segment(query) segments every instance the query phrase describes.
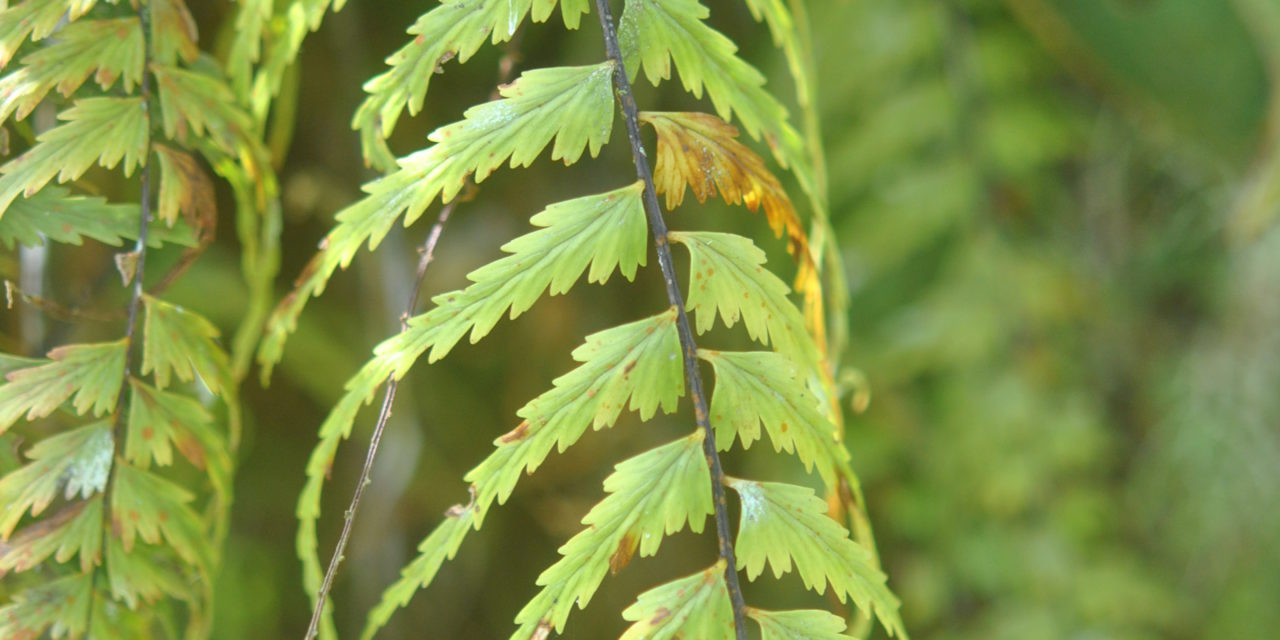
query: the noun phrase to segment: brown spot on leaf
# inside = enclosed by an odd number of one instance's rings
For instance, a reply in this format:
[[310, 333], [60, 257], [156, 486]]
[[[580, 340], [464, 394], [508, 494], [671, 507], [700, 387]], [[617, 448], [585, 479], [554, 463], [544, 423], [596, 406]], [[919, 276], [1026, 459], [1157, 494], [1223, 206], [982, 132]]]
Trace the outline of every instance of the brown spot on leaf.
[[609, 558], [610, 575], [615, 575], [627, 566], [634, 554], [638, 545], [638, 539], [634, 532], [627, 532], [623, 537], [614, 553]]
[[507, 444], [521, 440], [528, 436], [529, 422], [526, 420], [520, 423], [517, 427], [498, 438], [499, 443], [503, 444]]

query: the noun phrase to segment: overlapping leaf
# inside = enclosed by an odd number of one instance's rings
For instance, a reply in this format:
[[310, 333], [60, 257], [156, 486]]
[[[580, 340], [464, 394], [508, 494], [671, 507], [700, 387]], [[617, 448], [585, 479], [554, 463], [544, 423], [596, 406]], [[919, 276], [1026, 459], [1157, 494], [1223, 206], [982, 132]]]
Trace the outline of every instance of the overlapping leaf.
[[130, 91], [140, 80], [144, 58], [142, 31], [137, 17], [77, 21], [62, 29], [49, 45], [23, 57], [19, 68], [0, 79], [0, 122], [12, 115], [19, 120], [24, 118], [54, 89], [67, 98], [91, 75], [101, 88], [107, 89], [119, 78], [125, 90]]
[[[70, 575], [49, 581], [15, 594], [9, 604], [0, 607], [0, 637], [15, 640], [25, 640], [39, 638], [47, 630], [51, 638], [79, 637], [83, 635], [88, 617], [93, 587], [93, 573]], [[41, 4], [37, 1], [27, 4]]]
[[[461, 0], [444, 3], [419, 17], [408, 32], [414, 39], [386, 59], [390, 69], [367, 82], [363, 88], [369, 95], [360, 106], [353, 120], [353, 127], [360, 131], [365, 160], [387, 170], [395, 168], [395, 160], [383, 141], [394, 129], [398, 118], [406, 108], [411, 116], [421, 111], [430, 81], [438, 67], [453, 57], [465, 63], [491, 35], [495, 44], [510, 39], [529, 11], [534, 22], [547, 21], [558, 0]], [[561, 0], [559, 4], [566, 27], [576, 30], [583, 14], [588, 11], [589, 0]]]
[[206, 574], [211, 569], [213, 552], [198, 517], [187, 504], [195, 498], [189, 491], [167, 479], [120, 462], [116, 467], [113, 489], [110, 496], [112, 531], [118, 532], [124, 552], [129, 554], [138, 538], [150, 544], [158, 544], [162, 538], [173, 551], [185, 561]]
[[0, 67], [7, 66], [15, 52], [28, 37], [34, 42], [48, 37], [65, 19], [70, 22], [74, 22], [92, 8], [97, 0], [75, 0], [53, 1], [28, 0], [0, 10]]
[[148, 132], [148, 118], [140, 98], [95, 97], [77, 100], [73, 106], [57, 115], [64, 123], [39, 135], [37, 139], [38, 144], [19, 157], [0, 167], [0, 216], [20, 194], [29, 196], [37, 192], [56, 176], [61, 183], [78, 178], [95, 162], [107, 168], [113, 168], [123, 160], [123, 171], [128, 176], [136, 166], [145, 162], [144, 153]]
[[541, 628], [561, 632], [574, 606], [585, 608], [607, 572], [615, 573], [624, 568], [637, 549], [642, 558], [656, 554], [663, 536], [680, 531], [687, 521], [692, 532], [701, 532], [706, 517], [713, 513], [708, 465], [702, 455], [703, 432], [697, 431], [689, 436], [641, 454], [619, 464], [603, 484], [608, 496], [593, 507], [582, 520], [587, 527], [559, 549], [563, 557], [539, 576], [537, 583], [544, 588], [517, 614], [516, 621], [519, 626], [512, 639], [534, 638]]
[[790, 572], [793, 562], [806, 587], [822, 595], [829, 583], [840, 602], [850, 597], [861, 610], [874, 613], [890, 635], [905, 636], [898, 610], [898, 601], [886, 586], [886, 577], [877, 567], [870, 552], [850, 538], [847, 530], [827, 515], [827, 504], [808, 488], [786, 484], [729, 479], [728, 483], [739, 495], [741, 502], [741, 516], [736, 546], [738, 569], [745, 569], [749, 578], [754, 580], [762, 571], [767, 561], [775, 577]]
[[703, 571], [654, 588], [640, 595], [635, 603], [622, 612], [623, 619], [636, 622], [623, 633], [620, 640], [681, 640], [687, 638], [697, 638], [703, 640], [730, 640], [734, 638], [734, 619], [727, 587], [724, 580], [725, 560], [720, 560], [713, 566]]
[[822, 290], [818, 269], [811, 254], [807, 235], [792, 203], [779, 181], [767, 168], [760, 157], [736, 140], [737, 129], [714, 115], [694, 112], [644, 112], [639, 118], [656, 128], [658, 144], [654, 178], [658, 194], [665, 194], [667, 208], [672, 211], [682, 203], [687, 184], [700, 203], [718, 192], [728, 204], [743, 204], [752, 211], [762, 208], [775, 235], [779, 237], [786, 233], [789, 250], [798, 263], [795, 285], [812, 309], [809, 325], [818, 345], [824, 343], [824, 321], [822, 309]]
[[464, 120], [435, 130], [429, 137], [436, 145], [401, 159], [399, 171], [364, 186], [368, 196], [337, 214], [338, 225], [325, 237], [321, 250], [298, 281], [298, 288], [277, 307], [259, 354], [265, 377], [280, 357], [287, 334], [292, 331], [306, 299], [321, 292], [333, 271], [348, 264], [363, 243], [376, 246], [401, 214], [409, 225], [438, 197], [450, 200], [461, 190], [470, 174], [478, 183], [509, 158], [512, 167], [529, 165], [554, 138], [551, 159], [575, 163], [587, 149], [593, 157], [609, 138], [613, 114], [611, 82], [612, 63], [598, 65], [531, 70], [500, 90], [504, 98], [467, 109]]
[[102, 523], [102, 498], [96, 495], [88, 500], [75, 502], [61, 509], [56, 513], [31, 524], [18, 531], [4, 544], [0, 546], [0, 578], [8, 571], [23, 572], [36, 566], [53, 556], [57, 562], [64, 563], [79, 554], [81, 572], [88, 572], [101, 561]]
[[[137, 204], [113, 204], [100, 197], [71, 195], [69, 191], [60, 187], [47, 187], [32, 196], [15, 200], [0, 219], [0, 243], [10, 249], [16, 244], [31, 247], [44, 245], [48, 241], [80, 245], [85, 237], [110, 245], [120, 246], [123, 240], [131, 240], [137, 237], [139, 210]], [[179, 220], [171, 227], [160, 225], [153, 226], [148, 232], [148, 247], [161, 247], [165, 242], [194, 247], [196, 238], [192, 227]]]
[[91, 410], [98, 416], [114, 408], [123, 375], [126, 344], [124, 340], [106, 343], [70, 345], [51, 350], [48, 355], [49, 359], [39, 364], [10, 371], [6, 376], [7, 383], [0, 386], [0, 434], [5, 431], [24, 414], [31, 420], [49, 415], [63, 403], [74, 396], [72, 404], [77, 413], [81, 415]]
[[148, 5], [150, 12], [151, 38], [154, 62], [163, 65], [173, 65], [180, 62], [193, 63], [199, 56], [197, 41], [198, 36], [195, 22], [184, 0], [151, 0]]
[[119, 536], [110, 534], [107, 541], [106, 564], [109, 585], [112, 595], [133, 610], [141, 602], [152, 603], [164, 596], [187, 600], [191, 606], [198, 606], [191, 601], [189, 580], [179, 569], [177, 562], [160, 548], [149, 545], [139, 544], [126, 551]]
[[145, 315], [141, 374], [153, 373], [157, 387], [162, 388], [169, 386], [172, 375], [183, 381], [192, 381], [195, 374], [211, 392], [217, 393], [230, 384], [230, 373], [226, 355], [216, 342], [219, 332], [208, 320], [192, 312], [150, 296], [144, 296]]
[[208, 454], [205, 443], [214, 437], [211, 414], [198, 402], [183, 395], [162, 391], [136, 379], [130, 379], [131, 396], [127, 421], [127, 433], [124, 455], [129, 462], [140, 469], [148, 469], [152, 461], [161, 466], [172, 464], [172, 454], [174, 445], [186, 459], [198, 468], [205, 468]]
[[763, 88], [765, 80], [761, 73], [736, 55], [737, 46], [728, 38], [704, 23], [710, 12], [696, 0], [627, 0], [619, 27], [619, 41], [627, 70], [634, 77], [642, 68], [649, 81], [655, 85], [669, 78], [673, 60], [685, 90], [700, 98], [704, 87], [718, 115], [727, 120], [735, 113], [747, 133], [757, 140], [763, 135], [782, 167], [790, 167], [807, 190], [812, 188], [813, 178], [803, 141], [789, 121], [786, 108]]
[[764, 266], [765, 254], [748, 239], [734, 234], [710, 232], [670, 232], [670, 241], [684, 245], [689, 250], [691, 258], [689, 289], [685, 306], [695, 314], [697, 331], [701, 334], [713, 327], [718, 313], [727, 327], [733, 327], [741, 318], [751, 338], [767, 345], [801, 363], [816, 367], [819, 360], [818, 350], [805, 326], [804, 318], [786, 296], [790, 289]]
[[171, 227], [182, 215], [201, 236], [206, 237], [212, 233], [216, 224], [217, 208], [214, 187], [211, 179], [194, 157], [171, 147], [157, 144], [153, 147], [160, 171], [160, 185], [156, 205], [157, 217]]
[[97, 422], [92, 424], [45, 438], [33, 446], [27, 453], [30, 463], [0, 479], [0, 539], [8, 539], [24, 514], [29, 510], [33, 516], [39, 515], [60, 492], [68, 500], [78, 494], [82, 498], [87, 498], [105, 489], [112, 467], [113, 439], [109, 423]]
[[[517, 412], [523, 421], [517, 428], [494, 441], [497, 449], [465, 477], [473, 491], [471, 503], [452, 512], [420, 546], [418, 558], [402, 573], [402, 578], [384, 593], [382, 601], [370, 616], [366, 634], [375, 632], [398, 606], [403, 606], [414, 592], [430, 583], [443, 558], [453, 556], [470, 526], [478, 528], [493, 501], [505, 502], [520, 477], [537, 469], [555, 446], [562, 452], [578, 440], [589, 426], [596, 429], [613, 425], [624, 408], [638, 411], [642, 419], [649, 419], [660, 406], [667, 413], [674, 411], [684, 386], [674, 307], [656, 316], [593, 334], [571, 355], [583, 365], [554, 380], [554, 388], [532, 400]], [[303, 524], [303, 531], [314, 531], [314, 519]], [[308, 541], [308, 555], [314, 556], [314, 539]], [[313, 560], [317, 582], [319, 571], [318, 561]]]
[[827, 487], [835, 487], [837, 471], [847, 465], [848, 455], [840, 442], [837, 428], [826, 416], [816, 398], [806, 388], [807, 371], [785, 356], [771, 352], [730, 352], [699, 350], [698, 356], [713, 365], [715, 372], [715, 386], [710, 409], [712, 423], [715, 427], [718, 448], [725, 450], [730, 448], [736, 435], [745, 448], [760, 437], [760, 426], [762, 422], [776, 451], [794, 452], [809, 470], [816, 466]]
[[186, 144], [191, 136], [211, 140], [225, 153], [238, 157], [241, 149], [256, 139], [251, 134], [253, 127], [251, 118], [236, 105], [233, 94], [223, 79], [207, 72], [157, 64], [151, 67], [156, 83], [165, 135], [172, 140]]
[[829, 612], [821, 610], [804, 610], [768, 611], [748, 607], [746, 614], [759, 624], [762, 634], [762, 640], [852, 640], [852, 636], [844, 634], [846, 624], [843, 619]]

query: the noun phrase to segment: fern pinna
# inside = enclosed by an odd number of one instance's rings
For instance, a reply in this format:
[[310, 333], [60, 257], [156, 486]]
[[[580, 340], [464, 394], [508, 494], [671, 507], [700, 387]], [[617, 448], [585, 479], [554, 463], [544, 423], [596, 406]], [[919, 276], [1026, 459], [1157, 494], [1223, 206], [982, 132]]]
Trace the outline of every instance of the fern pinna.
[[[70, 320], [75, 342], [55, 347], [42, 358], [0, 354], [0, 441], [26, 458], [0, 468], [0, 638], [70, 637], [117, 638], [206, 637], [210, 630], [213, 582], [227, 529], [234, 455], [239, 435], [237, 385], [249, 363], [258, 332], [249, 322], [237, 336], [232, 354], [223, 349], [217, 327], [194, 311], [163, 300], [163, 294], [212, 241], [217, 214], [211, 170], [229, 183], [236, 200], [236, 229], [242, 240], [250, 305], [263, 318], [269, 309], [279, 211], [269, 153], [261, 142], [262, 122], [244, 109], [217, 62], [199, 49], [194, 23], [183, 0], [30, 0], [0, 7], [0, 122], [16, 156], [0, 165], [0, 243], [55, 260], [69, 258], [86, 239], [115, 246], [134, 241], [113, 260], [129, 296], [120, 307], [109, 290], [77, 310], [7, 283], [10, 301]], [[96, 164], [133, 180], [136, 202], [114, 202], [97, 195], [109, 174], [91, 168]]]
[[[501, 89], [498, 99], [467, 109], [462, 120], [434, 130], [427, 148], [396, 159], [385, 142], [402, 113], [421, 110], [431, 76], [452, 58], [464, 63], [486, 42], [508, 42], [525, 21], [548, 22], [556, 8], [556, 0], [451, 0], [425, 12], [409, 30], [412, 40], [388, 59], [391, 68], [365, 85], [369, 95], [354, 117], [368, 162], [386, 173], [363, 188], [368, 195], [341, 211], [317, 254], [270, 319], [259, 360], [268, 376], [309, 297], [320, 294], [336, 270], [349, 264], [362, 245], [377, 246], [396, 222], [413, 223], [436, 201], [451, 204], [471, 180], [480, 183], [504, 164], [528, 167], [549, 145], [551, 159], [573, 164], [607, 144], [620, 102], [637, 176], [611, 190], [548, 205], [530, 219], [536, 229], [502, 246], [507, 255], [470, 273], [467, 288], [434, 296], [432, 309], [406, 319], [403, 331], [378, 345], [321, 427], [298, 507], [298, 550], [316, 613], [311, 632], [335, 638], [331, 607], [325, 600], [358, 500], [346, 514], [346, 528], [327, 575], [321, 570], [317, 534], [322, 488], [340, 442], [349, 436], [358, 413], [384, 384], [395, 385], [418, 361], [443, 359], [468, 333], [473, 343], [488, 334], [504, 314], [515, 319], [548, 292], [565, 293], [586, 272], [588, 282], [605, 282], [615, 271], [631, 281], [647, 261], [651, 236], [668, 297], [650, 316], [591, 335], [571, 355], [580, 364], [519, 410], [520, 424], [495, 440], [495, 450], [466, 475], [470, 499], [450, 509], [368, 616], [363, 637], [371, 638], [459, 551], [469, 532], [480, 528], [490, 508], [509, 499], [519, 478], [543, 465], [553, 448], [564, 451], [590, 429], [610, 428], [628, 408], [644, 420], [676, 410], [680, 397], [690, 395], [696, 427], [691, 433], [620, 463], [604, 483], [605, 496], [583, 519], [584, 529], [560, 548], [561, 557], [537, 578], [537, 594], [516, 614], [514, 638], [543, 638], [563, 630], [574, 607], [586, 607], [607, 574], [621, 571], [635, 554], [656, 555], [663, 537], [687, 527], [701, 533], [711, 515], [720, 555], [686, 577], [648, 590], [621, 614], [632, 623], [625, 638], [745, 638], [750, 617], [766, 639], [847, 637], [845, 620], [824, 610], [761, 610], [744, 602], [738, 572], [755, 581], [768, 565], [776, 577], [795, 569], [808, 589], [854, 603], [861, 614], [853, 634], [867, 633], [873, 615], [891, 635], [906, 635], [877, 560], [842, 436], [830, 341], [839, 341], [839, 295], [824, 295], [823, 278], [838, 282], [838, 259], [829, 248], [816, 120], [807, 116], [808, 139], [789, 124], [787, 109], [764, 88], [764, 77], [739, 57], [732, 41], [708, 25], [709, 10], [695, 0], [627, 0], [617, 28], [605, 0], [561, 0], [558, 11], [565, 27], [574, 31], [593, 8], [603, 29], [606, 59], [593, 65], [532, 69]], [[764, 267], [765, 253], [747, 238], [722, 232], [667, 231], [657, 196], [675, 209], [689, 187], [700, 202], [715, 196], [763, 213], [794, 256], [803, 310], [790, 300], [788, 285]], [[760, 440], [762, 426], [775, 450], [794, 453], [825, 487], [826, 501], [808, 487], [734, 477], [722, 470], [718, 452]], [[812, 106], [801, 2], [748, 0], [752, 15], [765, 21], [791, 63], [802, 108]], [[684, 88], [699, 99], [705, 92], [715, 113], [639, 112], [629, 84], [641, 71], [655, 85], [670, 78], [673, 64]], [[809, 233], [781, 183], [728, 122], [736, 121], [752, 139], [765, 141], [776, 163], [790, 169], [811, 207]], [[697, 348], [694, 337], [713, 328], [718, 317], [725, 327], [742, 322], [750, 336], [771, 351], [730, 352]], [[691, 256], [686, 299], [671, 259], [672, 243]], [[652, 173], [641, 138], [642, 123], [658, 134]], [[700, 361], [714, 371], [714, 392], [708, 401], [701, 379]], [[741, 507], [735, 535], [726, 507], [730, 489]]]

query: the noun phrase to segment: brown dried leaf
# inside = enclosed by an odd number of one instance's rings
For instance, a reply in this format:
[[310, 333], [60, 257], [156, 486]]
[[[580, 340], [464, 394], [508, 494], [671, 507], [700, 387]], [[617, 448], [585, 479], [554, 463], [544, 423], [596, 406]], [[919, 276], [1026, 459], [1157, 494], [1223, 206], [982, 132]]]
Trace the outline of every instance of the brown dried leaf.
[[718, 194], [729, 204], [743, 204], [753, 213], [762, 206], [770, 226], [777, 237], [787, 236], [789, 253], [797, 259], [796, 290], [803, 295], [809, 327], [819, 345], [825, 345], [825, 331], [820, 274], [809, 250], [808, 237], [794, 206], [778, 179], [770, 172], [760, 156], [737, 140], [738, 129], [714, 115], [696, 112], [642, 112], [638, 119], [653, 126], [658, 140], [654, 179], [657, 192], [665, 196], [667, 210], [674, 209], [682, 203], [687, 185], [700, 203]]
[[157, 212], [158, 218], [171, 227], [180, 215], [196, 230], [197, 238], [204, 244], [211, 240], [216, 226], [216, 198], [212, 181], [196, 159], [190, 155], [166, 145], [155, 145], [161, 173]]

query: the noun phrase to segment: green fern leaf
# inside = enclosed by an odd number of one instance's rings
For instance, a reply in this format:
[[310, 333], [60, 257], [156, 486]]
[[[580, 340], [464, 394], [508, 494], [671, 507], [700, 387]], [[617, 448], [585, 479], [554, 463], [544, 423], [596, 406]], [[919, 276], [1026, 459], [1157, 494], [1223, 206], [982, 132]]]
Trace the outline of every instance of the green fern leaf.
[[157, 465], [166, 466], [172, 463], [172, 450], [175, 443], [186, 458], [198, 467], [204, 467], [206, 455], [204, 440], [198, 433], [212, 431], [211, 423], [212, 417], [198, 401], [177, 394], [161, 391], [136, 379], [130, 379], [131, 393], [127, 423], [127, 436], [124, 455], [129, 462], [140, 469], [147, 469], [153, 460]]
[[0, 387], [0, 433], [4, 432], [25, 413], [28, 421], [47, 416], [74, 395], [73, 406], [80, 416], [92, 409], [94, 415], [100, 415], [114, 408], [123, 375], [126, 344], [124, 340], [106, 343], [71, 345], [60, 347], [49, 352], [49, 359], [37, 365], [11, 371], [6, 376], [8, 382]]
[[697, 431], [689, 436], [641, 454], [619, 464], [603, 484], [608, 496], [592, 508], [582, 521], [587, 527], [559, 549], [563, 557], [539, 576], [537, 583], [544, 587], [517, 615], [516, 621], [520, 626], [512, 639], [534, 638], [539, 629], [553, 629], [561, 633], [574, 605], [585, 608], [607, 572], [615, 573], [625, 567], [637, 549], [643, 558], [656, 554], [663, 536], [682, 530], [686, 521], [693, 532], [700, 533], [706, 517], [713, 513], [708, 467], [702, 453], [703, 431]]
[[[139, 211], [136, 204], [112, 204], [99, 197], [70, 195], [66, 189], [59, 187], [47, 187], [30, 197], [15, 200], [0, 220], [0, 243], [9, 249], [18, 244], [29, 247], [43, 246], [48, 241], [78, 245], [86, 238], [119, 247], [124, 240], [131, 240], [137, 237]], [[148, 247], [158, 248], [167, 242], [185, 246], [194, 246], [196, 242], [193, 228], [179, 220], [172, 228], [159, 225], [152, 228], [148, 235]]]
[[730, 39], [704, 23], [711, 12], [696, 0], [627, 0], [620, 22], [618, 35], [625, 66], [633, 78], [642, 70], [654, 86], [669, 78], [673, 60], [684, 89], [700, 99], [704, 87], [717, 113], [727, 121], [735, 112], [744, 129], [757, 141], [763, 135], [780, 165], [793, 169], [802, 184], [812, 185], [813, 179], [802, 138], [789, 122], [786, 108], [762, 87], [766, 81], [761, 73], [736, 55], [737, 47]]
[[143, 39], [139, 20], [135, 17], [79, 21], [71, 24], [61, 30], [51, 44], [23, 57], [20, 68], [0, 79], [0, 122], [12, 115], [19, 120], [24, 119], [44, 98], [54, 88], [65, 97], [70, 97], [91, 74], [101, 88], [108, 89], [119, 77], [125, 90], [130, 91], [140, 80], [144, 62]]
[[141, 374], [153, 373], [157, 387], [162, 389], [170, 385], [171, 374], [183, 381], [193, 381], [193, 372], [209, 390], [215, 394], [231, 384], [229, 368], [226, 355], [215, 342], [220, 332], [208, 320], [196, 314], [148, 295], [144, 295], [145, 317]]
[[[353, 120], [353, 127], [361, 132], [362, 146], [366, 160], [385, 170], [395, 168], [395, 162], [384, 142], [394, 129], [398, 118], [405, 109], [413, 116], [421, 111], [430, 82], [438, 66], [455, 56], [464, 64], [491, 35], [494, 44], [509, 40], [532, 6], [532, 19], [538, 23], [547, 20], [557, 0], [464, 0], [455, 2], [445, 2], [420, 17], [407, 32], [415, 38], [385, 60], [391, 69], [365, 83], [364, 89], [369, 95], [361, 104]], [[587, 12], [589, 0], [567, 0], [560, 2], [564, 24], [570, 29], [577, 29], [582, 15]]]
[[76, 555], [80, 555], [80, 571], [87, 572], [100, 562], [102, 534], [102, 497], [95, 496], [88, 500], [75, 502], [61, 509], [56, 513], [21, 529], [0, 547], [0, 578], [8, 571], [21, 572], [33, 568], [52, 556], [60, 563], [64, 563]]
[[728, 478], [727, 483], [739, 494], [742, 507], [736, 547], [739, 571], [745, 568], [748, 578], [754, 580], [768, 563], [776, 577], [789, 572], [793, 562], [806, 587], [822, 595], [828, 582], [841, 603], [850, 597], [863, 611], [874, 612], [890, 635], [905, 636], [896, 598], [886, 587], [886, 577], [877, 567], [870, 552], [850, 538], [846, 529], [827, 515], [827, 504], [808, 488], [780, 483], [766, 483]]
[[165, 135], [170, 139], [186, 144], [190, 135], [212, 141], [226, 154], [237, 155], [241, 148], [252, 140], [253, 123], [249, 115], [236, 106], [233, 93], [222, 78], [200, 71], [155, 64], [152, 69], [156, 82]]
[[106, 564], [109, 584], [112, 595], [132, 609], [136, 608], [139, 602], [154, 602], [165, 596], [186, 600], [194, 607], [199, 603], [191, 602], [189, 578], [180, 571], [177, 561], [169, 554], [163, 553], [163, 548], [146, 545], [137, 545], [129, 551], [125, 550], [120, 537], [110, 534], [107, 545]]
[[72, 23], [95, 5], [96, 0], [28, 0], [0, 10], [0, 67], [7, 66], [15, 52], [28, 37], [34, 42], [48, 37], [60, 24], [64, 18]]
[[766, 262], [765, 254], [748, 239], [732, 234], [709, 232], [670, 232], [669, 239], [686, 247], [691, 254], [690, 281], [686, 307], [695, 314], [697, 331], [702, 334], [713, 327], [717, 313], [729, 328], [742, 319], [750, 337], [812, 368], [816, 368], [820, 360], [818, 350], [806, 328], [803, 316], [786, 296], [789, 290], [786, 284], [762, 266]]
[[241, 0], [234, 27], [234, 38], [228, 52], [226, 67], [235, 93], [244, 103], [248, 102], [253, 80], [253, 65], [261, 59], [263, 35], [267, 25], [271, 18], [275, 0]]
[[493, 501], [505, 502], [521, 476], [535, 472], [554, 446], [562, 452], [576, 442], [589, 425], [596, 429], [613, 425], [622, 411], [629, 406], [648, 421], [660, 406], [666, 414], [674, 411], [683, 392], [683, 373], [674, 307], [656, 316], [593, 334], [571, 355], [583, 365], [554, 381], [554, 388], [528, 403], [517, 414], [525, 420], [514, 430], [494, 441], [497, 449], [465, 477], [472, 485], [472, 503], [451, 509], [446, 518], [419, 547], [419, 555], [402, 573], [402, 578], [385, 591], [381, 601], [369, 617], [365, 633], [367, 639], [385, 624], [394, 610], [405, 605], [414, 592], [429, 585], [442, 561], [455, 555], [469, 527], [478, 528]]
[[764, 426], [776, 451], [794, 452], [809, 471], [816, 465], [827, 487], [835, 487], [837, 469], [847, 466], [848, 454], [840, 442], [837, 428], [824, 414], [816, 397], [809, 392], [803, 376], [806, 372], [785, 356], [770, 352], [728, 352], [700, 350], [697, 355], [713, 365], [716, 377], [710, 411], [719, 450], [729, 450], [736, 435], [745, 449], [760, 437], [760, 423]]
[[73, 106], [57, 116], [66, 122], [37, 136], [38, 145], [0, 168], [0, 217], [19, 194], [32, 195], [57, 175], [60, 183], [78, 178], [95, 162], [110, 169], [124, 160], [123, 171], [127, 175], [142, 162], [148, 134], [148, 118], [140, 98], [121, 98], [97, 97], [78, 100]]
[[199, 56], [196, 26], [194, 19], [183, 0], [151, 0], [148, 4], [150, 12], [151, 38], [154, 62], [163, 65], [174, 65], [180, 60], [189, 63], [194, 62]]
[[827, 611], [815, 610], [765, 611], [748, 607], [746, 613], [760, 625], [763, 640], [852, 640], [852, 637], [843, 633], [847, 625], [843, 619]]
[[212, 564], [212, 550], [197, 515], [188, 505], [195, 496], [170, 480], [121, 462], [117, 466], [111, 497], [112, 532], [118, 532], [125, 553], [131, 552], [137, 537], [150, 544], [158, 544], [162, 538], [179, 557], [206, 575]]
[[110, 424], [106, 422], [97, 422], [89, 425], [48, 437], [33, 446], [27, 453], [30, 463], [0, 479], [0, 539], [8, 539], [19, 521], [29, 508], [33, 517], [39, 515], [50, 503], [61, 489], [65, 498], [70, 499], [78, 493], [82, 499], [104, 490], [112, 467], [113, 441]]
[[156, 215], [168, 226], [174, 225], [181, 215], [194, 222], [202, 236], [210, 237], [216, 222], [217, 208], [213, 182], [194, 157], [166, 145], [154, 144], [153, 149], [160, 172], [159, 189], [156, 202]]
[[[287, 70], [296, 58], [303, 39], [308, 32], [317, 30], [330, 5], [337, 12], [345, 4], [345, 0], [291, 0], [286, 3], [280, 3], [281, 12], [276, 19], [269, 22], [271, 33], [266, 37], [271, 46], [267, 55], [254, 79], [248, 98], [254, 120], [259, 123], [264, 122], [271, 105], [271, 99], [278, 93]], [[266, 3], [269, 11], [271, 3]]]
[[797, 101], [803, 106], [809, 106], [813, 98], [811, 91], [809, 77], [801, 40], [794, 23], [791, 13], [784, 5], [782, 0], [745, 0], [749, 10], [755, 20], [766, 22], [775, 46], [780, 47], [783, 51], [796, 86]]
[[398, 217], [405, 214], [405, 225], [413, 222], [437, 196], [449, 201], [463, 188], [469, 173], [478, 183], [509, 158], [511, 167], [528, 165], [555, 139], [551, 157], [569, 164], [576, 162], [587, 148], [594, 157], [609, 137], [612, 124], [611, 62], [598, 65], [531, 70], [500, 91], [505, 98], [467, 109], [464, 120], [438, 129], [428, 137], [437, 144], [401, 160], [399, 171], [365, 186], [368, 196], [337, 214], [338, 225], [325, 237], [321, 252], [300, 278], [298, 288], [277, 309], [259, 354], [266, 378], [282, 354], [284, 338], [296, 327], [296, 320], [308, 298], [321, 292], [334, 270], [347, 265], [366, 240], [372, 248], [378, 244]]
[[637, 602], [622, 612], [623, 619], [636, 622], [623, 633], [620, 640], [678, 640], [686, 638], [697, 638], [701, 640], [730, 640], [734, 638], [733, 615], [728, 591], [724, 581], [725, 561], [721, 559], [713, 566], [699, 573], [678, 579], [645, 592], [637, 598]]
[[[68, 637], [73, 638], [82, 637], [88, 617], [93, 588], [93, 573], [75, 574], [45, 582], [35, 587], [14, 594], [11, 603], [0, 607], [0, 638], [9, 638], [21, 640], [39, 638], [48, 628], [50, 638]], [[40, 4], [39, 0], [29, 0], [28, 4]]]
[[458, 551], [468, 532], [476, 521], [476, 509], [473, 503], [467, 506], [455, 506], [448, 511], [444, 520], [418, 547], [419, 555], [402, 570], [400, 579], [385, 590], [378, 604], [369, 612], [364, 630], [361, 636], [362, 640], [372, 640], [378, 631], [387, 623], [394, 612], [408, 604], [414, 594], [431, 582], [444, 561], [452, 559]]

